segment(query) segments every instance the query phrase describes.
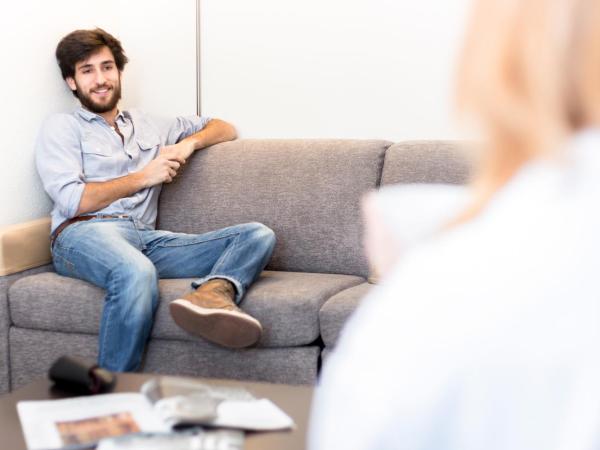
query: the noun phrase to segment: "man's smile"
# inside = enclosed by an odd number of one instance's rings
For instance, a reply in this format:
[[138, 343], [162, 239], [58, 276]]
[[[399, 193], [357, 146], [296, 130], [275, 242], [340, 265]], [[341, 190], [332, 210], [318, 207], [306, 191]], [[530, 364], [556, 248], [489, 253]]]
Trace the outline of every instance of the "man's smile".
[[97, 88], [91, 91], [93, 92], [91, 93], [95, 94], [100, 97], [104, 97], [108, 96], [113, 89], [111, 88], [113, 87], [104, 86], [102, 87]]
[[77, 89], [79, 99], [84, 107], [95, 113], [100, 114], [110, 111], [115, 108], [121, 97], [120, 86], [120, 80], [117, 74], [115, 78], [114, 82], [106, 79], [102, 80], [102, 84], [96, 83], [91, 83], [90, 86], [84, 89], [76, 80], [75, 82]]

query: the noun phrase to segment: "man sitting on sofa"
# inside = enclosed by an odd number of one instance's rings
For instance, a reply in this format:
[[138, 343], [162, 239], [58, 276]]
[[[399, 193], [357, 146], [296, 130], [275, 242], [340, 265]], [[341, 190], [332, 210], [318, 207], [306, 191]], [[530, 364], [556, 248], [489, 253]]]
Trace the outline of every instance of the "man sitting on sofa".
[[43, 124], [36, 145], [36, 164], [45, 189], [54, 202], [52, 213], [52, 253], [54, 266], [58, 274], [80, 278], [107, 290], [99, 334], [99, 365], [110, 370], [126, 371], [139, 369], [145, 344], [150, 332], [159, 297], [158, 278], [195, 278], [192, 292], [170, 303], [170, 312], [175, 322], [186, 331], [226, 347], [239, 348], [253, 345], [261, 338], [262, 326], [258, 321], [237, 307], [251, 283], [256, 279], [269, 260], [275, 243], [274, 233], [264, 225], [256, 223], [237, 225], [199, 235], [193, 235], [155, 230], [158, 197], [163, 183], [170, 183], [194, 151], [236, 137], [235, 129], [224, 121], [195, 116], [177, 118], [167, 123], [136, 110], [120, 111], [117, 106], [121, 96], [121, 74], [128, 60], [119, 41], [102, 29], [74, 31], [63, 38], [56, 49], [56, 56], [63, 78], [82, 105], [72, 113], [52, 115]]

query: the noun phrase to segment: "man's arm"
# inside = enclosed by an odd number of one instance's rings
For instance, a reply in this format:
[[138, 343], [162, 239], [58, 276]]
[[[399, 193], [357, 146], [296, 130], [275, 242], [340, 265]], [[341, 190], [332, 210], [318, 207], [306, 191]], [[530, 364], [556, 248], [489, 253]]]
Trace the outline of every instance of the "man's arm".
[[156, 158], [146, 165], [141, 171], [132, 173], [126, 176], [103, 182], [86, 182], [76, 215], [81, 215], [97, 211], [106, 207], [115, 201], [132, 195], [141, 190], [158, 184], [171, 182], [180, 166], [179, 162], [169, 159], [166, 155], [159, 154]]
[[184, 139], [180, 142], [191, 141], [194, 146], [194, 150], [196, 150], [210, 146], [219, 143], [233, 140], [237, 138], [237, 134], [235, 128], [229, 123], [219, 119], [211, 119], [202, 130]]
[[214, 144], [235, 139], [237, 135], [234, 127], [227, 122], [217, 119], [211, 119], [202, 130], [181, 140], [177, 144], [163, 147], [160, 151], [159, 155], [142, 170], [120, 178], [104, 182], [94, 182], [86, 183], [81, 199], [77, 215], [87, 214], [105, 208], [115, 201], [132, 195], [141, 190], [158, 184], [171, 182], [180, 167], [194, 151]]
[[170, 159], [177, 161], [182, 164], [185, 162], [194, 151], [219, 143], [236, 139], [237, 135], [235, 128], [229, 123], [219, 119], [211, 119], [202, 130], [183, 139], [176, 144], [161, 148], [161, 154], [166, 156]]

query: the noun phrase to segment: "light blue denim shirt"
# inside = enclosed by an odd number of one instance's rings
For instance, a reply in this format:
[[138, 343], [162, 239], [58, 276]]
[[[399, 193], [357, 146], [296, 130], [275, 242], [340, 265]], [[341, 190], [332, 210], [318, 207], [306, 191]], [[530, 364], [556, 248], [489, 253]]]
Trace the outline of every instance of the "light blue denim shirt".
[[[86, 182], [102, 182], [125, 176], [140, 170], [156, 157], [161, 147], [174, 144], [204, 128], [209, 121], [209, 117], [189, 116], [168, 120], [150, 116], [138, 110], [120, 112], [115, 121], [124, 138], [124, 143], [119, 135], [101, 116], [80, 107], [71, 113], [51, 115], [43, 124], [36, 142], [35, 153], [37, 169], [46, 191], [54, 203], [51, 214], [53, 231], [64, 221], [76, 215]], [[107, 214], [127, 214], [148, 227], [154, 228], [157, 214], [157, 202], [162, 185], [141, 190], [129, 197], [119, 199], [96, 213]]]

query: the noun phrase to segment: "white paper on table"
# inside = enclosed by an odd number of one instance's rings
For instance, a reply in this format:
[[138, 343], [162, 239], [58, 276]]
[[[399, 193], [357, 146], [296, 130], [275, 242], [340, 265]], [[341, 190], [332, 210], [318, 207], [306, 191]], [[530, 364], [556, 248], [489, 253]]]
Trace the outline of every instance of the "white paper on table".
[[34, 401], [22, 401], [17, 403], [17, 408], [28, 450], [55, 449], [65, 447], [56, 423], [61, 422], [79, 421], [87, 419], [100, 418], [122, 413], [129, 413], [134, 421], [142, 432], [167, 432], [170, 428], [157, 417], [150, 402], [140, 393], [124, 393], [122, 394], [107, 394], [58, 400]]
[[294, 424], [293, 420], [271, 401], [266, 398], [249, 401], [237, 401], [229, 400], [221, 402], [217, 409], [217, 418], [209, 425], [258, 431], [266, 431], [292, 428]]

